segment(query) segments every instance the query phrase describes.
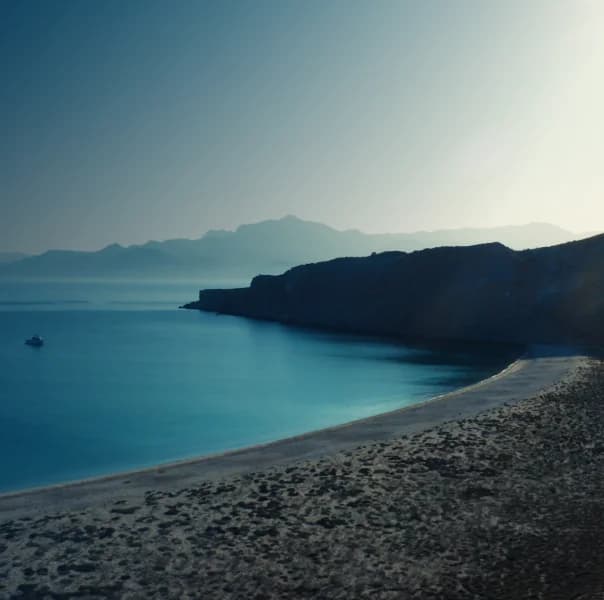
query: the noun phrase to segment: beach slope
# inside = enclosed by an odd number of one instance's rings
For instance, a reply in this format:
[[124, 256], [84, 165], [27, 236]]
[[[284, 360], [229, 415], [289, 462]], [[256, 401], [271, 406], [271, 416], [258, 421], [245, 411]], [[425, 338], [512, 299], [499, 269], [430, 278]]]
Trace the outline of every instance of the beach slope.
[[[165, 479], [150, 472], [129, 491], [127, 478], [106, 479], [104, 493], [86, 493], [86, 483], [61, 489], [67, 504], [54, 504], [46, 491], [4, 497], [0, 502], [0, 597], [239, 598], [540, 598], [593, 598], [604, 589], [601, 576], [604, 559], [603, 538], [604, 368], [600, 362], [549, 356], [549, 365], [569, 359], [573, 369], [558, 370], [559, 382], [527, 398], [510, 384], [507, 405], [487, 404], [438, 423], [415, 423], [409, 431], [391, 431], [381, 439], [357, 440], [357, 444], [320, 452], [320, 457], [282, 459], [284, 464], [239, 465], [229, 473], [224, 464], [214, 472]], [[522, 364], [509, 374], [482, 385], [485, 389], [523, 372]], [[462, 393], [423, 406], [453, 403]], [[178, 467], [188, 469], [236, 454]], [[27, 498], [39, 495], [47, 504], [28, 503]], [[68, 500], [82, 490], [83, 501]], [[24, 507], [19, 514], [15, 499]]]

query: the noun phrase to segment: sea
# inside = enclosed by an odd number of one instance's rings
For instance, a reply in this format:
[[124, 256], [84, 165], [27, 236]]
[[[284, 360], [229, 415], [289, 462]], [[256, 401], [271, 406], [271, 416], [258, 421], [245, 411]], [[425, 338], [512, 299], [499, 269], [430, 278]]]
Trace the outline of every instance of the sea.
[[[238, 282], [31, 281], [27, 282], [0, 282], [0, 491], [5, 492], [105, 475], [262, 443], [374, 415], [417, 403], [494, 375], [517, 357], [519, 348], [482, 344], [422, 344], [328, 332], [178, 308], [182, 304], [196, 298], [200, 287], [234, 287]], [[46, 340], [43, 348], [28, 347], [23, 341], [36, 333]]]

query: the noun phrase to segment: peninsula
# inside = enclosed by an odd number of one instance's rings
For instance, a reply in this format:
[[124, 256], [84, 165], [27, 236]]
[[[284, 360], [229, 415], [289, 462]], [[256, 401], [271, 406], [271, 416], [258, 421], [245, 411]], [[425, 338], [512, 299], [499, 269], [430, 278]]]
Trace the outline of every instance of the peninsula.
[[198, 300], [184, 307], [306, 326], [321, 327], [353, 332], [413, 338], [561, 344], [600, 344], [604, 339], [604, 234], [583, 240], [533, 250], [515, 251], [496, 243], [465, 247], [442, 247], [413, 252], [387, 252], [362, 258], [344, 258], [296, 267], [278, 276], [260, 275], [254, 278], [248, 288], [224, 290], [201, 290]]

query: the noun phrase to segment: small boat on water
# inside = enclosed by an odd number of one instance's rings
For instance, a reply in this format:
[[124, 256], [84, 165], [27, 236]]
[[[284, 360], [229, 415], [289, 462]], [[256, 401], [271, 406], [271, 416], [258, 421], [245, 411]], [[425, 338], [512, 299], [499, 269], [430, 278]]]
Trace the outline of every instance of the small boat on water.
[[44, 345], [44, 341], [41, 336], [37, 335], [35, 335], [25, 341], [25, 344], [30, 346], [39, 347], [43, 346]]

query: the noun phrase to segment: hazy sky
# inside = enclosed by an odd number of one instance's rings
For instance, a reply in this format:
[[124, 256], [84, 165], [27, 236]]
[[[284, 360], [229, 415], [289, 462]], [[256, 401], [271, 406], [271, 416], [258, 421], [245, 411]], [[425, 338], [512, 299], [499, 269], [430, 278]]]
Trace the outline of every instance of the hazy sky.
[[225, 228], [289, 213], [342, 228], [396, 231], [548, 221], [577, 231], [604, 229], [604, 7], [602, 0], [391, 0], [160, 1], [152, 0], [54, 1], [0, 0], [0, 250], [39, 251], [50, 247], [97, 248], [111, 242], [131, 243], [174, 237], [197, 237], [210, 228]]

